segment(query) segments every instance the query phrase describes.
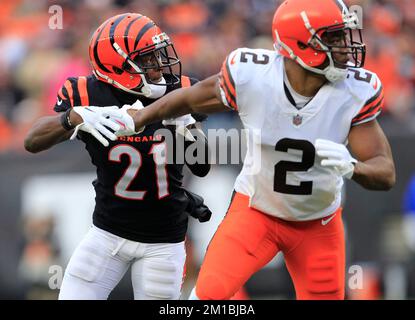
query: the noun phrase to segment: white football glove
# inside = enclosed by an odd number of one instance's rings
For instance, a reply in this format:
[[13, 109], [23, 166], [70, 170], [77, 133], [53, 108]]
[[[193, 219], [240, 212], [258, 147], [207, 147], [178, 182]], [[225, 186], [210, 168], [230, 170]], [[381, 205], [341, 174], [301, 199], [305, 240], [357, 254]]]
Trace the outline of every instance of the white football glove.
[[350, 179], [352, 178], [354, 171], [354, 165], [358, 161], [352, 157], [347, 149], [343, 144], [339, 144], [328, 140], [322, 139], [317, 139], [315, 144], [317, 155], [321, 157], [326, 158], [321, 161], [321, 165], [327, 167], [333, 167], [340, 175]]
[[184, 126], [178, 126], [180, 127], [176, 127], [176, 134], [184, 137], [185, 141], [195, 142], [196, 140], [188, 128]]
[[192, 116], [188, 115], [185, 115], [180, 117], [172, 119], [165, 120], [161, 121], [164, 126], [168, 126], [168, 125], [176, 127], [175, 131], [178, 136], [183, 136], [186, 142], [187, 141], [194, 142], [196, 141], [193, 135], [188, 128], [189, 125], [195, 124], [195, 120]]
[[113, 121], [108, 118], [109, 112], [119, 108], [115, 106], [107, 107], [101, 107], [89, 106], [87, 107], [73, 107], [73, 111], [77, 113], [83, 120], [83, 122], [75, 127], [75, 129], [70, 139], [73, 140], [77, 135], [80, 130], [89, 133], [96, 138], [99, 142], [105, 146], [109, 145], [107, 138], [113, 141], [117, 139], [116, 135], [107, 128], [109, 128], [115, 131], [120, 130], [120, 125]]
[[144, 131], [145, 126], [141, 127], [140, 129], [136, 131], [135, 124], [132, 116], [128, 114], [128, 110], [132, 109], [139, 110], [144, 108], [140, 100], [138, 100], [132, 105], [124, 105], [121, 109], [115, 110], [110, 112], [110, 118], [120, 124], [120, 129], [115, 132], [116, 136], [129, 136], [133, 135], [138, 134]]

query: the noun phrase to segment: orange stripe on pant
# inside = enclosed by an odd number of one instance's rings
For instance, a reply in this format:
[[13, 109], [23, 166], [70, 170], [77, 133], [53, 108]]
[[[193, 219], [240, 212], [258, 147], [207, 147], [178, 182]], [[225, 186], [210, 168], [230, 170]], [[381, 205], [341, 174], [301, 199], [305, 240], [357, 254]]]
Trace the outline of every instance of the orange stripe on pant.
[[[236, 193], [228, 212], [210, 243], [196, 283], [196, 295], [203, 300], [219, 300], [228, 299], [234, 295], [251, 276], [265, 265], [281, 250], [284, 254], [286, 264], [294, 283], [297, 299], [344, 299], [345, 265], [345, 252], [344, 233], [340, 207], [332, 216], [322, 219], [303, 222], [289, 222], [265, 214], [257, 210], [248, 207], [249, 197]], [[330, 221], [323, 225], [322, 220]]]

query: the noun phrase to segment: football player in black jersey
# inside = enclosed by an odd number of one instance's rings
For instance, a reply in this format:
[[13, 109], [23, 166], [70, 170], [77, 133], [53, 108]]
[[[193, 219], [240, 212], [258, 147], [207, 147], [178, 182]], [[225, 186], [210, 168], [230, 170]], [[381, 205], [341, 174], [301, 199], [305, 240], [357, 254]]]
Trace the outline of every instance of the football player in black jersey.
[[[173, 146], [169, 146], [165, 137], [157, 135], [157, 130], [168, 128], [173, 132], [177, 129], [192, 126], [200, 115], [187, 115], [170, 121], [165, 127], [162, 122], [148, 126], [141, 132], [129, 137], [115, 136], [114, 132], [120, 129], [123, 124], [112, 121], [107, 116], [113, 110], [129, 108], [139, 99], [144, 106], [175, 89], [192, 85], [196, 80], [181, 75], [181, 63], [168, 36], [148, 17], [133, 13], [126, 13], [109, 18], [94, 32], [89, 47], [89, 56], [93, 71], [93, 75], [68, 78], [58, 93], [57, 102], [54, 109], [59, 115], [43, 117], [34, 124], [25, 139], [25, 149], [34, 153], [44, 150], [75, 135], [84, 142], [97, 171], [97, 178], [93, 183], [96, 193], [96, 203], [93, 215], [93, 226], [75, 251], [67, 267], [59, 295], [59, 299], [106, 299], [131, 265], [134, 299], [179, 299], [186, 255], [184, 243], [189, 213], [203, 221], [209, 220], [210, 212], [201, 199], [182, 188], [182, 172], [183, 164], [166, 162], [167, 150], [177, 150], [179, 144], [174, 132]], [[193, 173], [199, 176], [205, 176], [210, 168], [206, 160], [188, 166]], [[193, 143], [202, 143], [205, 151], [207, 146], [204, 135], [200, 132], [183, 144], [184, 148]]]

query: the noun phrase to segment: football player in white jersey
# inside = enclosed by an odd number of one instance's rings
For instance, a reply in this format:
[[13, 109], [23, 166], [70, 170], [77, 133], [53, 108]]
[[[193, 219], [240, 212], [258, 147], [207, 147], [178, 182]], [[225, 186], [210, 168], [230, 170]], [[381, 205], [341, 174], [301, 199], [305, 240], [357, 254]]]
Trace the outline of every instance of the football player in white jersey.
[[[345, 244], [340, 202], [343, 178], [352, 179], [367, 189], [376, 190], [388, 190], [395, 184], [395, 168], [389, 144], [376, 119], [380, 113], [384, 101], [382, 84], [376, 74], [364, 69], [365, 51], [357, 15], [348, 11], [342, 0], [286, 0], [275, 12], [272, 28], [276, 51], [241, 48], [234, 51], [225, 59], [221, 72], [189, 88], [177, 90], [134, 114], [135, 129], [157, 121], [193, 112], [218, 112], [228, 110], [237, 111], [246, 129], [261, 129], [261, 142], [247, 151], [245, 163], [260, 161], [260, 172], [253, 175], [245, 165], [235, 183], [235, 193], [228, 212], [210, 243], [192, 297], [202, 299], [226, 299], [232, 296], [253, 274], [267, 263], [279, 252], [283, 252], [288, 269], [293, 280], [298, 299], [343, 299], [345, 288]], [[259, 149], [262, 157], [253, 157]]]

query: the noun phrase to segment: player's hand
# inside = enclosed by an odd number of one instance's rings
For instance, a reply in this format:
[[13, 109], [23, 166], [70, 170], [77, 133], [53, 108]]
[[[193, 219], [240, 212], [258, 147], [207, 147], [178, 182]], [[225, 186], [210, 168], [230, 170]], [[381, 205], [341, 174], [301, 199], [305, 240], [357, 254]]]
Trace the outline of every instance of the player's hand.
[[120, 109], [113, 111], [111, 111], [110, 116], [111, 120], [115, 121], [120, 124], [120, 129], [115, 132], [116, 136], [128, 136], [138, 134], [144, 131], [145, 125], [137, 130], [136, 130], [134, 121], [133, 116], [136, 112], [139, 112], [139, 110], [144, 108], [141, 102], [138, 100], [132, 105], [125, 105]]
[[188, 127], [183, 124], [182, 124], [174, 119], [169, 119], [171, 120], [163, 120], [162, 123], [165, 126], [175, 126], [175, 131], [177, 136], [183, 139], [185, 140], [183, 141], [188, 141], [192, 142], [196, 141], [194, 137], [188, 128]]
[[196, 140], [193, 135], [188, 128], [192, 125], [196, 124], [195, 123], [195, 119], [190, 116], [186, 115], [181, 117], [176, 118], [163, 120], [162, 123], [165, 126], [174, 126], [177, 137], [184, 138], [185, 141], [193, 142], [197, 141]]
[[96, 138], [99, 142], [105, 146], [109, 145], [107, 138], [113, 141], [117, 140], [117, 136], [112, 132], [109, 129], [116, 131], [122, 127], [120, 125], [108, 118], [109, 116], [109, 112], [119, 108], [115, 106], [109, 107], [101, 107], [89, 106], [87, 107], [73, 107], [72, 110], [82, 118], [82, 122], [77, 125], [70, 139], [73, 140], [77, 135], [78, 131], [83, 131], [89, 133]]
[[201, 223], [209, 221], [211, 217], [212, 213], [208, 207], [204, 204], [204, 199], [200, 196], [194, 193], [184, 189], [186, 197], [190, 200], [189, 201], [187, 207], [185, 211], [194, 218], [199, 220]]
[[341, 175], [351, 180], [354, 170], [354, 166], [357, 162], [357, 160], [353, 158], [347, 149], [343, 144], [339, 144], [328, 140], [322, 139], [317, 139], [315, 143], [316, 150], [318, 156], [325, 158], [321, 161], [321, 165], [327, 167], [333, 167]]

